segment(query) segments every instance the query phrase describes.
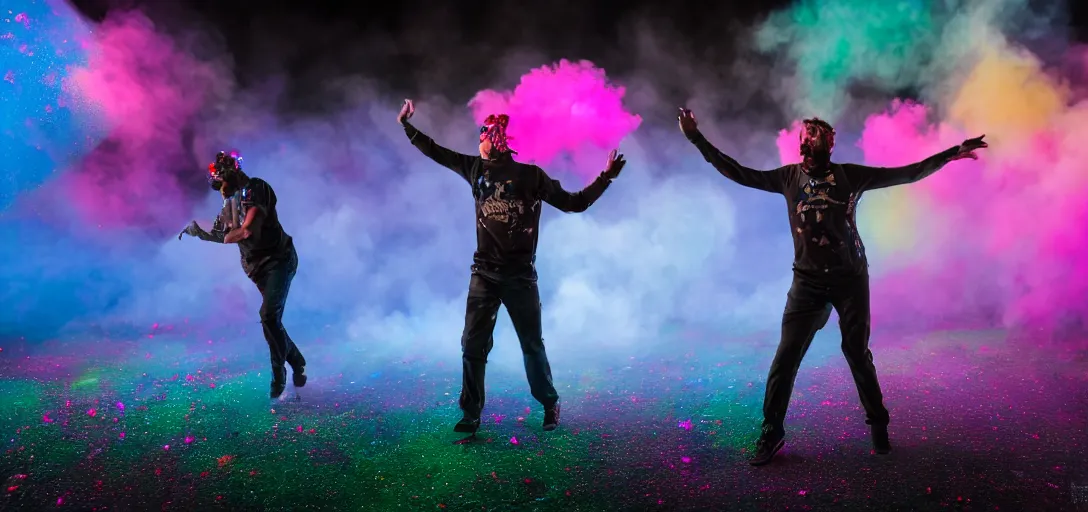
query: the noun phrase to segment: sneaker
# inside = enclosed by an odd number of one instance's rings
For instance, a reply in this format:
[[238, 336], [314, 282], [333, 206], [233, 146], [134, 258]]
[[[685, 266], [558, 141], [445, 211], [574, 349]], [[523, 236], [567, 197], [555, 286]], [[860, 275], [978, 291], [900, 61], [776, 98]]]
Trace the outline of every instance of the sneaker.
[[282, 367], [274, 367], [272, 372], [273, 374], [273, 379], [270, 386], [270, 397], [273, 399], [280, 398], [286, 387], [286, 368]]
[[872, 425], [871, 430], [874, 449], [877, 454], [889, 454], [892, 450], [890, 442], [888, 430], [886, 425]]
[[305, 386], [308, 379], [305, 370], [305, 366], [297, 368], [293, 368], [292, 381], [293, 385], [297, 388], [300, 388]]
[[556, 429], [559, 423], [560, 413], [560, 405], [557, 403], [551, 407], [545, 410], [543, 425], [543, 431], [552, 431]]
[[784, 431], [780, 429], [776, 429], [769, 425], [763, 427], [761, 435], [756, 445], [756, 451], [755, 455], [748, 463], [753, 466], [762, 466], [768, 464], [779, 450], [784, 446]]
[[472, 418], [466, 415], [454, 426], [454, 431], [460, 433], [475, 434], [478, 430], [480, 426], [480, 418]]

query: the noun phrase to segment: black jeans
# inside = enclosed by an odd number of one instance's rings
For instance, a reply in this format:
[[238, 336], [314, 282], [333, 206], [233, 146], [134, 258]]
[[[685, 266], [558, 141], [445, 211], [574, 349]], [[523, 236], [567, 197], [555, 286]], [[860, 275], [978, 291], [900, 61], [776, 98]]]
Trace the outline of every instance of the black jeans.
[[547, 409], [558, 403], [558, 394], [553, 385], [551, 371], [542, 339], [541, 305], [536, 281], [528, 278], [513, 278], [474, 272], [470, 281], [464, 329], [461, 342], [463, 355], [463, 381], [459, 404], [465, 415], [471, 418], [479, 418], [483, 410], [485, 398], [485, 369], [488, 356], [493, 346], [493, 333], [500, 304], [505, 305], [520, 342], [524, 360], [524, 365], [532, 396]]
[[292, 246], [285, 257], [272, 260], [265, 264], [252, 279], [257, 286], [263, 299], [259, 314], [265, 338], [269, 346], [272, 368], [281, 368], [288, 362], [296, 373], [302, 371], [306, 361], [288, 334], [282, 323], [282, 318], [290, 286], [296, 272], [298, 263], [297, 254]]
[[842, 337], [842, 351], [848, 363], [867, 417], [866, 423], [873, 425], [888, 425], [889, 414], [883, 403], [883, 398], [869, 346], [870, 328], [870, 300], [868, 275], [848, 279], [832, 285], [814, 282], [795, 274], [783, 315], [781, 339], [769, 372], [764, 403], [764, 424], [782, 432], [786, 412], [799, 366], [815, 335], [828, 321], [832, 306], [839, 312]]

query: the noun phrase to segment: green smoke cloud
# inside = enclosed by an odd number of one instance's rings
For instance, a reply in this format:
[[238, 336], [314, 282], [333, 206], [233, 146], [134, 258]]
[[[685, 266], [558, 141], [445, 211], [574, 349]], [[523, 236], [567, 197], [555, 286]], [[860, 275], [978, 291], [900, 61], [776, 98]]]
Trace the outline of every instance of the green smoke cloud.
[[904, 89], [920, 90], [924, 99], [938, 102], [958, 76], [966, 72], [979, 49], [988, 45], [1004, 44], [1006, 35], [1013, 30], [1025, 32], [1052, 22], [1055, 10], [1032, 10], [1025, 0], [798, 0], [790, 8], [773, 13], [755, 32], [755, 48], [768, 55], [783, 55], [793, 67], [794, 75], [782, 84], [791, 100], [784, 107], [789, 115], [795, 117], [819, 116], [832, 121], [839, 119], [850, 104], [850, 86], [857, 84], [888, 93]]

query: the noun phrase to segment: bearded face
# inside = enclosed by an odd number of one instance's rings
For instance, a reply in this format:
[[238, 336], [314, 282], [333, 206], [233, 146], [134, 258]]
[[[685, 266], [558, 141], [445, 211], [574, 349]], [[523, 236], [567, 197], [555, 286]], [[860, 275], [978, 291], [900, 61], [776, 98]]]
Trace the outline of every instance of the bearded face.
[[820, 161], [828, 161], [834, 146], [834, 139], [835, 133], [831, 125], [824, 121], [817, 118], [804, 120], [802, 130], [800, 135], [801, 141], [801, 153], [804, 158]]

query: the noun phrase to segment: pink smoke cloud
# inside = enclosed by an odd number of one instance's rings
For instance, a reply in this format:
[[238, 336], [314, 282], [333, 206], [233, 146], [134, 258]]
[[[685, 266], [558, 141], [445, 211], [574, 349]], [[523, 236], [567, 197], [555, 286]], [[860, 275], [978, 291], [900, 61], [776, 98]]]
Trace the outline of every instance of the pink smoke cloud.
[[488, 115], [505, 113], [510, 116], [509, 134], [512, 138], [511, 145], [521, 160], [545, 166], [552, 164], [561, 156], [570, 156], [574, 170], [584, 177], [593, 177], [602, 170], [607, 153], [618, 146], [621, 140], [639, 127], [642, 118], [627, 111], [623, 104], [625, 89], [608, 81], [605, 71], [586, 61], [575, 63], [563, 60], [554, 65], [537, 68], [524, 75], [513, 91], [483, 90], [468, 103], [476, 120], [480, 124]]
[[779, 131], [776, 143], [782, 165], [800, 162], [800, 136], [802, 125], [802, 121], [794, 121], [789, 129]]
[[[887, 318], [916, 316], [902, 314], [907, 309], [928, 318], [990, 319], [1010, 327], [1055, 328], [1071, 317], [1088, 315], [1088, 304], [1083, 299], [1088, 291], [1088, 271], [1082, 265], [1088, 258], [1088, 237], [1081, 223], [1088, 213], [1087, 182], [1073, 178], [1083, 174], [1083, 163], [1068, 156], [1077, 151], [1074, 133], [1088, 136], [1088, 124], [1064, 124], [1059, 131], [1052, 126], [1013, 144], [983, 150], [980, 161], [954, 161], [934, 175], [907, 188], [907, 208], [924, 208], [920, 215], [903, 215], [901, 219], [914, 219], [923, 241], [911, 248], [911, 262], [893, 269], [873, 269], [881, 293], [874, 294], [873, 315]], [[967, 135], [941, 123], [935, 126], [927, 122], [927, 109], [923, 105], [896, 102], [887, 112], [868, 118], [859, 144], [867, 165], [892, 166], [914, 162], [961, 142]], [[906, 227], [894, 225], [905, 220], [885, 219], [879, 230], [894, 230]]]
[[103, 228], [139, 227], [175, 227], [188, 216], [192, 192], [203, 177], [202, 167], [193, 162], [186, 133], [190, 139], [197, 115], [224, 87], [224, 72], [220, 67], [189, 55], [166, 36], [156, 32], [154, 25], [140, 13], [122, 13], [109, 16], [93, 33], [95, 38], [86, 45], [89, 53], [86, 66], [71, 69], [63, 85], [73, 109], [84, 113], [104, 127], [105, 137], [83, 160], [54, 184], [83, 222]]

